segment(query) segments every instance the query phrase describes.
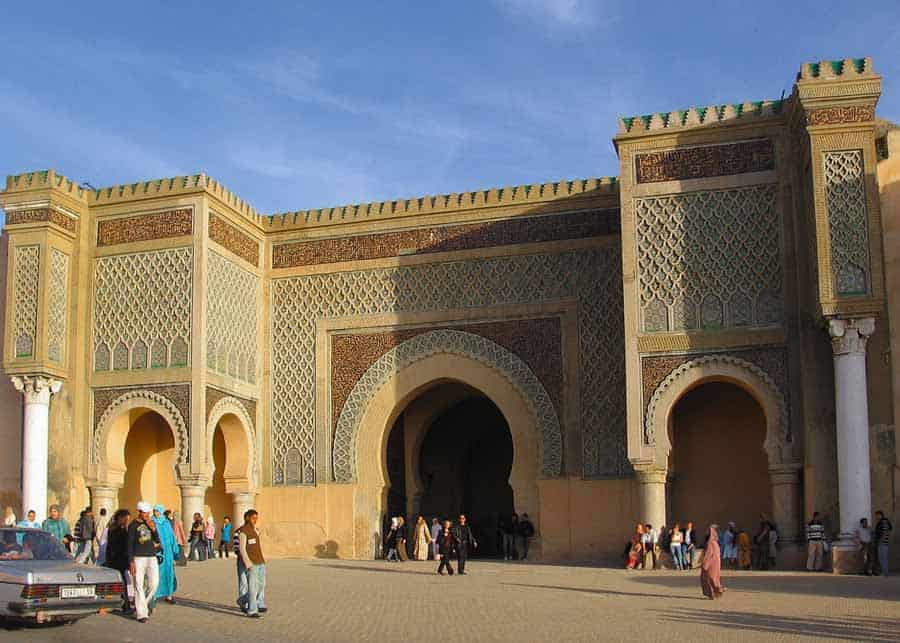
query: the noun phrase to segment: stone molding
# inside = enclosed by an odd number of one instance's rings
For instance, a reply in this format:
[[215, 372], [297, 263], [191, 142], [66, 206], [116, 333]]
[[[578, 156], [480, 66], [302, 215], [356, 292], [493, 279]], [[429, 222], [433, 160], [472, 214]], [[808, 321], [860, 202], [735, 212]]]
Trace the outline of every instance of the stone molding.
[[835, 356], [855, 353], [860, 354], [865, 354], [868, 340], [875, 330], [875, 321], [874, 316], [854, 319], [848, 319], [836, 318], [828, 320], [828, 331], [831, 338], [832, 349]]
[[57, 393], [61, 390], [63, 383], [62, 381], [37, 375], [11, 376], [12, 383], [15, 389], [23, 394], [24, 400], [26, 405], [34, 404], [49, 405], [51, 396]]
[[123, 413], [135, 408], [149, 408], [163, 417], [172, 430], [175, 439], [176, 465], [186, 465], [190, 460], [190, 451], [189, 428], [181, 411], [175, 403], [167, 397], [154, 391], [139, 388], [127, 390], [108, 404], [96, 424], [94, 433], [93, 464], [101, 464], [105, 459], [105, 445], [112, 423]]
[[[644, 428], [644, 442], [649, 445], [660, 444], [655, 430], [664, 422], [663, 413], [667, 419], [671, 409], [681, 396], [689, 390], [704, 370], [709, 370], [709, 381], [723, 379], [735, 382], [754, 396], [766, 412], [767, 430], [764, 447], [769, 456], [770, 466], [793, 461], [791, 445], [788, 408], [784, 395], [770, 375], [753, 363], [728, 354], [717, 354], [702, 357], [688, 361], [671, 371], [655, 390], [648, 405]], [[766, 401], [765, 397], [773, 404], [775, 417], [769, 417]], [[671, 397], [670, 390], [679, 395], [668, 404], [663, 404], [663, 397]], [[668, 443], [668, 436], [663, 436], [664, 442]]]
[[470, 358], [495, 369], [513, 386], [522, 397], [536, 421], [539, 437], [538, 449], [541, 475], [548, 477], [560, 476], [562, 468], [562, 438], [559, 420], [549, 395], [529, 367], [517, 356], [495, 343], [474, 334], [452, 330], [437, 330], [419, 335], [401, 344], [378, 359], [355, 385], [339, 417], [332, 450], [333, 478], [336, 482], [352, 482], [356, 480], [356, 437], [369, 400], [383, 386], [400, 370], [433, 355], [448, 353]]

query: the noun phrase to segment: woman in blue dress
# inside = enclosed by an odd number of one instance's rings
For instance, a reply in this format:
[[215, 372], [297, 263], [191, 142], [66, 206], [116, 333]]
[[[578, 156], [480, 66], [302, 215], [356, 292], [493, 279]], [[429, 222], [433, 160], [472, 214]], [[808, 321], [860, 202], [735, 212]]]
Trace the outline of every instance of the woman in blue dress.
[[160, 551], [157, 558], [162, 560], [159, 564], [159, 583], [155, 598], [162, 598], [169, 603], [175, 603], [174, 595], [177, 588], [177, 580], [175, 574], [175, 560], [179, 547], [176, 541], [173, 528], [169, 520], [164, 516], [164, 507], [158, 503], [153, 510], [153, 515], [160, 541]]

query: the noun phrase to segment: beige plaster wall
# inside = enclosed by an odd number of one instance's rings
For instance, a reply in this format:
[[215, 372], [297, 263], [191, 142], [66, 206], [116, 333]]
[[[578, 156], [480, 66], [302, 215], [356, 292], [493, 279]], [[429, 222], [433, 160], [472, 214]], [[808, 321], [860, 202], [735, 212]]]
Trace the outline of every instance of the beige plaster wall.
[[175, 451], [174, 439], [170, 430], [160, 416], [152, 412], [142, 414], [132, 425], [125, 446], [125, 458], [126, 470], [124, 483], [118, 494], [119, 506], [133, 509], [140, 500], [153, 504], [159, 503], [168, 508], [180, 509], [180, 492], [175, 483], [174, 461]]

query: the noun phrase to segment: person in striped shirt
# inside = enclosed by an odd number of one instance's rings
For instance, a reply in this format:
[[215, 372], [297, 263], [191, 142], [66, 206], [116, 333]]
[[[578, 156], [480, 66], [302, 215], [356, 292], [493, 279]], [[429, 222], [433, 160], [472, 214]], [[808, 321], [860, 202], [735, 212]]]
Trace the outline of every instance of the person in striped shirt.
[[814, 512], [811, 520], [806, 527], [806, 535], [808, 546], [807, 571], [820, 571], [823, 569], [825, 536], [824, 527], [821, 521], [819, 512]]

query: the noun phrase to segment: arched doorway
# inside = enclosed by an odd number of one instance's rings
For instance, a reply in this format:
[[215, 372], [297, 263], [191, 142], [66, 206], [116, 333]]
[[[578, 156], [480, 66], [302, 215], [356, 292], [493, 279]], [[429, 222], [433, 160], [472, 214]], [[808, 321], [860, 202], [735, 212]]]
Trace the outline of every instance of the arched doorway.
[[408, 515], [413, 522], [420, 513], [430, 524], [432, 517], [455, 519], [461, 513], [465, 513], [480, 544], [477, 554], [488, 556], [498, 554], [497, 529], [499, 519], [514, 512], [514, 493], [509, 481], [514, 459], [514, 445], [508, 422], [496, 404], [476, 389], [456, 382], [443, 382], [427, 390], [410, 402], [394, 423], [387, 442], [386, 460], [389, 486], [385, 516]]
[[760, 513], [772, 516], [772, 498], [768, 457], [764, 447], [767, 429], [765, 412], [754, 397], [738, 385], [727, 382], [712, 381], [693, 388], [679, 399], [672, 411], [668, 437], [672, 446], [669, 456], [668, 515], [670, 523], [693, 521], [699, 538], [702, 530], [712, 523], [724, 525], [733, 520], [742, 528], [752, 532], [758, 522]]
[[207, 426], [207, 461], [212, 467], [212, 479], [204, 498], [205, 516], [213, 516], [217, 528], [221, 528], [225, 516], [229, 516], [233, 523], [241, 524], [243, 511], [249, 508], [258, 485], [257, 477], [255, 444], [252, 420], [240, 400], [232, 397], [223, 397], [211, 409]]
[[123, 428], [126, 432], [123, 451], [124, 467], [123, 483], [118, 495], [118, 502], [120, 506], [134, 510], [138, 501], [142, 500], [176, 510], [180, 507], [180, 491], [176, 484], [176, 447], [175, 438], [165, 419], [157, 412], [139, 408], [131, 410], [124, 414], [122, 419], [128, 426]]

